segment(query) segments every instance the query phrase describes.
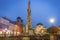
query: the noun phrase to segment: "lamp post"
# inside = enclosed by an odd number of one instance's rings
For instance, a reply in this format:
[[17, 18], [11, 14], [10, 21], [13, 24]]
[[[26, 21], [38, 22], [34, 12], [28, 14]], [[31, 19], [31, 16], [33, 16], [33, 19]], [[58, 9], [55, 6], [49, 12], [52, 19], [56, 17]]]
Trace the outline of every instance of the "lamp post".
[[50, 18], [49, 20], [52, 25], [52, 27], [55, 21], [55, 19], [54, 18]]

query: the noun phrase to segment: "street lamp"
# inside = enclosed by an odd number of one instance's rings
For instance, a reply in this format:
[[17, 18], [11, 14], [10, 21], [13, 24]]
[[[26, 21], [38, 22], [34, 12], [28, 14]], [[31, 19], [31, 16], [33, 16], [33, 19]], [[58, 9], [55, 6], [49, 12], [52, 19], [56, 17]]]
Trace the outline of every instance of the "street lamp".
[[55, 20], [54, 18], [50, 18], [49, 20], [52, 25], [54, 25], [52, 24], [56, 21]]

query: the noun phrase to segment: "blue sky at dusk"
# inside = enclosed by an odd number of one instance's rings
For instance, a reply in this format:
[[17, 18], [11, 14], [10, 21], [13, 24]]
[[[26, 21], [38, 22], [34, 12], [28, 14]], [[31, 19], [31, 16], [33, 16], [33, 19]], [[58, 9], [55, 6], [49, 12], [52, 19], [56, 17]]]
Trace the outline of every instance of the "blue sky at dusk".
[[[54, 18], [55, 19], [55, 23], [52, 25], [59, 26], [60, 26], [60, 0], [30, 0], [31, 2], [31, 10], [32, 22], [33, 28], [38, 22], [39, 24], [39, 22], [44, 24], [46, 27], [50, 27], [51, 25], [49, 21], [50, 18]], [[0, 0], [0, 17], [4, 17], [5, 16], [13, 21], [16, 21], [16, 19], [19, 15], [23, 20], [24, 25], [26, 25], [26, 21], [27, 13], [28, 4], [28, 0]]]

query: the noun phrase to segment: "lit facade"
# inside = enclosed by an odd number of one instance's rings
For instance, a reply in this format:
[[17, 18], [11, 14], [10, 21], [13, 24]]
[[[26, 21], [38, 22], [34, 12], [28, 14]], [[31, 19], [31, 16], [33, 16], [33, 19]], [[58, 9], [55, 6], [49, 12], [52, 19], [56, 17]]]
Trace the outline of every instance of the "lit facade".
[[15, 25], [13, 24], [9, 21], [3, 18], [0, 18], [0, 24], [4, 24], [1, 26], [4, 27], [3, 25], [4, 25], [8, 26], [4, 28], [7, 28], [11, 30], [14, 30], [15, 29]]
[[45, 26], [38, 24], [40, 25], [37, 25], [34, 29], [35, 34], [38, 35], [42, 35], [46, 34], [47, 30], [45, 27]]
[[17, 17], [17, 20], [15, 25], [16, 25], [18, 31], [22, 34], [23, 34], [23, 20], [19, 17]]
[[0, 27], [3, 27], [1, 29], [3, 30], [0, 30], [0, 34], [3, 34], [1, 35], [5, 34], [9, 36], [10, 34], [10, 36], [14, 35], [18, 35], [19, 34], [20, 36], [19, 26], [10, 22], [10, 21], [3, 18], [0, 18]]

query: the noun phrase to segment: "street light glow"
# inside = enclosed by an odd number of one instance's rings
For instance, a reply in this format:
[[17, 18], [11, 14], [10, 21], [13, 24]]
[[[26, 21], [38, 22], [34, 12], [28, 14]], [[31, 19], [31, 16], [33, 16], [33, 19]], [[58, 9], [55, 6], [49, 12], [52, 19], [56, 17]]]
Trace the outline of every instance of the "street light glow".
[[54, 23], [55, 21], [55, 19], [54, 18], [50, 18], [50, 23]]

